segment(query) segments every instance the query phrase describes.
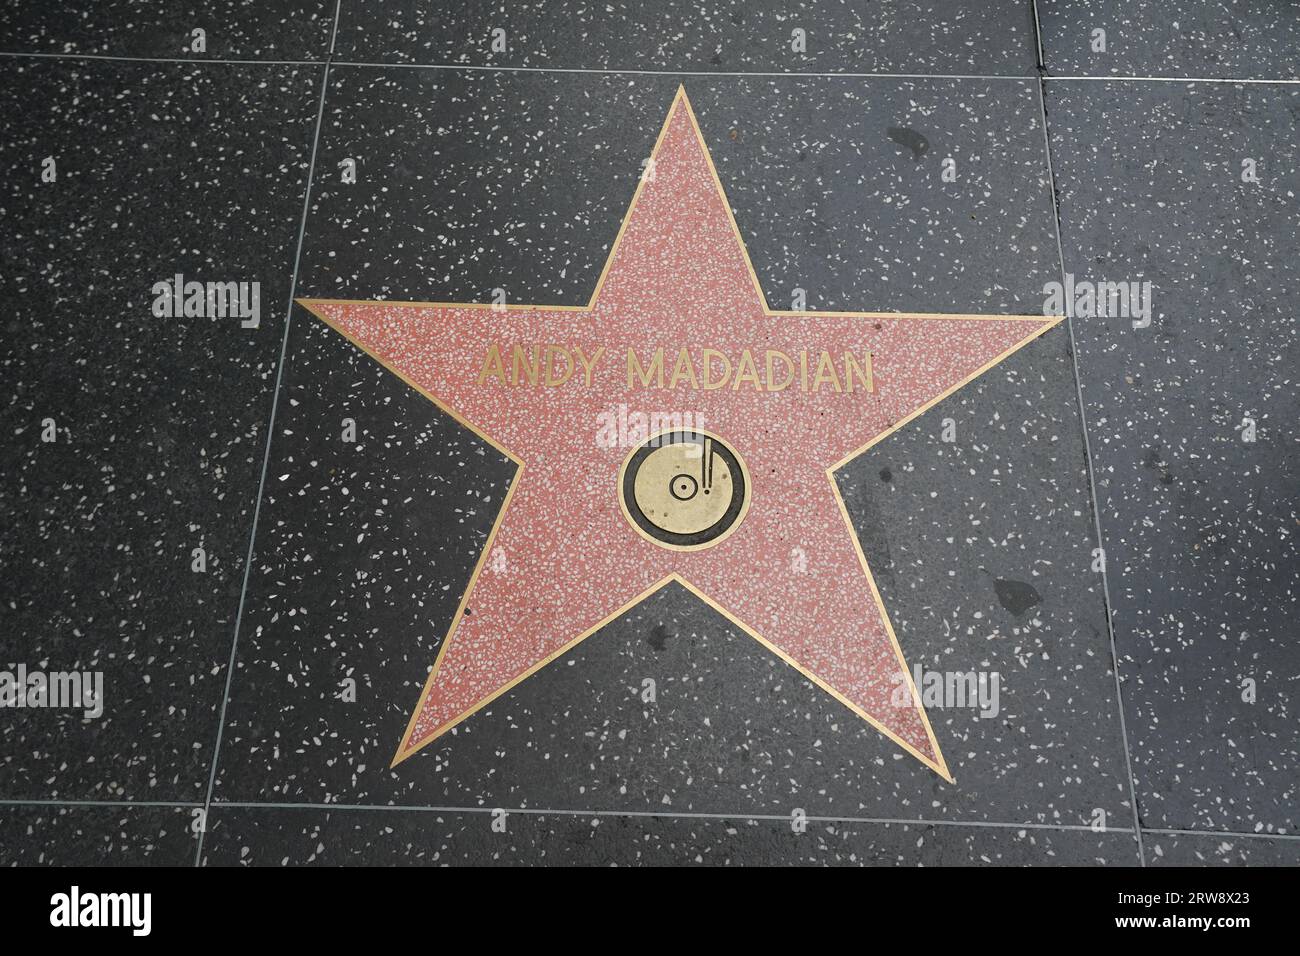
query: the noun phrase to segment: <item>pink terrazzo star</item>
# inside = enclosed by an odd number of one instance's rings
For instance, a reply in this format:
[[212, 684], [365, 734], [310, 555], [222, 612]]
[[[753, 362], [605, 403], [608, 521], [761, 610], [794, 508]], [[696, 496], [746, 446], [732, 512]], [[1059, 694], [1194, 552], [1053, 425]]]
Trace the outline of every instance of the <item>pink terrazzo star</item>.
[[[590, 303], [585, 308], [302, 300], [301, 304], [519, 464], [515, 479], [393, 761], [405, 759], [669, 581], [678, 581], [946, 779], [951, 779], [831, 474], [838, 467], [1060, 321], [1044, 317], [775, 312], [768, 309], [684, 91], [680, 89]], [[748, 510], [726, 537], [699, 551], [664, 547], [636, 529], [620, 507], [620, 471], [631, 450], [598, 439], [602, 421], [637, 410], [687, 413], [740, 456], [748, 470]], [[653, 362], [659, 348], [664, 356], [661, 378]]]

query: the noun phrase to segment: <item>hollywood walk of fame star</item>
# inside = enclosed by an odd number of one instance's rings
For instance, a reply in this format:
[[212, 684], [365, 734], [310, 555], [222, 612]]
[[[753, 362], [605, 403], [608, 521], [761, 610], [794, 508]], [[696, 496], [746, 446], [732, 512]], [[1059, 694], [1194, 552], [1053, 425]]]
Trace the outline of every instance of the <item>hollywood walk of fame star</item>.
[[[833, 477], [836, 469], [1054, 325], [1054, 317], [772, 311], [768, 308], [684, 90], [679, 89], [591, 300], [585, 307], [300, 300], [301, 304], [518, 464], [516, 474], [392, 763], [399, 763], [670, 581], [677, 581], [950, 782], [949, 773]], [[657, 443], [636, 429], [632, 448], [598, 439], [599, 421], [629, 410], [680, 412], [694, 424]]]

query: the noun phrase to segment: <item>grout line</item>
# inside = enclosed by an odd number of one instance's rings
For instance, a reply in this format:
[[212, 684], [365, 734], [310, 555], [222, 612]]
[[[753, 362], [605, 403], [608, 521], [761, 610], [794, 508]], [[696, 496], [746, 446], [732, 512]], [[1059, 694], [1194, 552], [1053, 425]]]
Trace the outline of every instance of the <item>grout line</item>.
[[[0, 51], [0, 57], [157, 63], [176, 63], [199, 66], [213, 64], [257, 66], [307, 66], [324, 64], [328, 60], [334, 67], [420, 69], [471, 72], [541, 73], [562, 74], [725, 77], [742, 78], [803, 78], [989, 80], [1028, 82], [1036, 79], [1035, 75], [912, 73], [833, 71], [720, 71], [677, 69], [640, 69], [501, 66], [477, 64], [348, 61], [332, 59], [337, 35], [337, 22], [332, 35], [329, 56], [323, 59], [266, 59], [150, 57], [103, 54]], [[1040, 78], [1047, 81], [1126, 82], [1275, 85], [1300, 85], [1300, 77], [1256, 77], [1252, 78], [1125, 75], [1092, 76], [1084, 75], [1044, 76]], [[1038, 67], [1046, 69], [1040, 35], [1037, 42]], [[1035, 5], [1034, 16], [1037, 26], [1037, 10]]]
[[1045, 54], [1037, 0], [1031, 0], [1034, 28], [1035, 44], [1037, 60], [1037, 65], [1040, 73], [1045, 72]]
[[[1140, 866], [1146, 867], [1145, 853], [1137, 804], [1119, 680], [1118, 662], [1110, 613], [1110, 602], [1105, 573], [1105, 554], [1093, 481], [1092, 465], [1072, 322], [1067, 321], [1072, 363], [1076, 385], [1081, 428], [1084, 442], [1085, 462], [1098, 545], [1102, 549], [1103, 565], [1103, 608], [1106, 614], [1116, 685], [1117, 703], [1129, 785], [1130, 799], [1134, 817], [1133, 834], [1137, 848]], [[1065, 279], [1065, 272], [1054, 171], [1052, 165], [1045, 96], [1047, 73], [1044, 42], [1037, 0], [1031, 0], [1039, 78], [1039, 94], [1044, 136], [1044, 153], [1048, 170], [1052, 204], [1053, 221], [1062, 281]]]
[[[119, 62], [165, 62], [195, 66], [222, 64], [234, 66], [319, 66], [328, 60], [332, 66], [372, 67], [380, 69], [425, 70], [472, 73], [576, 73], [617, 77], [735, 77], [809, 79], [841, 77], [848, 79], [994, 79], [1022, 83], [1036, 79], [1033, 74], [1017, 75], [1006, 73], [855, 73], [848, 70], [825, 70], [821, 72], [802, 72], [798, 70], [707, 70], [617, 69], [600, 66], [497, 66], [482, 64], [444, 64], [440, 62], [383, 62], [364, 60], [334, 60], [334, 44], [338, 37], [338, 25], [335, 21], [328, 57], [323, 60], [241, 60], [216, 57], [150, 56], [118, 56], [111, 53], [45, 53], [4, 50], [0, 55], [9, 59], [62, 60], [101, 60]], [[1300, 86], [1300, 77], [1153, 77], [1149, 75], [1118, 74], [1107, 77], [1084, 77], [1080, 75], [1042, 76], [1048, 82], [1062, 81], [1102, 83], [1225, 83], [1229, 85]], [[1037, 40], [1037, 67], [1046, 69], [1041, 34]], [[1035, 3], [1034, 20], [1037, 27], [1037, 7]]]
[[1273, 839], [1288, 841], [1300, 841], [1300, 834], [1293, 834], [1258, 832], [1241, 832], [1206, 830], [1142, 827], [1144, 833], [1155, 834], [1205, 836], [1215, 836], [1219, 837]]
[[319, 66], [325, 63], [325, 59], [288, 59], [284, 60], [264, 59], [211, 58], [179, 57], [150, 57], [101, 54], [0, 51], [0, 57], [17, 58], [54, 59], [149, 63], [178, 63], [190, 65], [220, 64], [229, 65], [257, 65], [280, 66], [286, 65], [307, 66]]
[[[503, 808], [480, 806], [442, 806], [308, 803], [212, 800], [208, 808], [226, 809], [376, 812], [489, 814], [501, 808], [509, 814], [539, 816], [612, 817], [717, 821], [727, 820], [789, 822], [790, 815], [755, 813], [743, 810], [733, 813], [653, 811], [559, 808]], [[1027, 823], [1010, 822], [809, 815], [805, 818], [810, 822], [829, 823], [1003, 829], [1030, 829], [1080, 832], [1093, 830], [1090, 825]], [[175, 801], [20, 799], [0, 799], [0, 807], [164, 808], [179, 809], [204, 808], [204, 803], [196, 801]], [[1142, 833], [1204, 837], [1300, 841], [1300, 834], [1219, 830], [1142, 827]]]
[[[1072, 309], [1067, 306], [1066, 326], [1068, 330], [1072, 364], [1076, 385], [1077, 404], [1082, 434], [1089, 495], [1097, 544], [1102, 551], [1102, 567], [1101, 574], [1103, 609], [1105, 614], [1111, 654], [1119, 720], [1133, 814], [1133, 831], [1137, 842], [1140, 864], [1145, 867], [1146, 863], [1129, 740], [1127, 733], [1120, 673], [1119, 658], [1116, 645], [1106, 567], [1106, 556], [1095, 483], [1095, 470], [1087, 431], [1086, 408], [1082, 391], [1078, 354], [1073, 325]], [[1046, 102], [1046, 83], [1039, 82], [1039, 93], [1045, 152], [1061, 281], [1065, 284], [1066, 276], [1060, 225], [1060, 216], [1051, 151]]]
[[335, 46], [341, 13], [341, 8], [342, 0], [336, 0], [336, 6], [333, 26], [330, 39], [330, 44], [328, 56], [332, 58], [335, 51]]
[[195, 801], [147, 801], [125, 800], [83, 800], [35, 799], [31, 800], [17, 799], [0, 799], [0, 806], [11, 806], [15, 807], [30, 806], [73, 807], [116, 807], [171, 808], [175, 809], [190, 808], [201, 808], [205, 804]]
[[413, 69], [425, 69], [458, 72], [492, 72], [578, 74], [620, 76], [624, 75], [682, 77], [787, 78], [908, 79], [940, 79], [995, 80], [1022, 82], [1034, 81], [1035, 75], [979, 74], [949, 74], [834, 71], [718, 71], [679, 69], [626, 69], [570, 67], [537, 67], [434, 63], [380, 63], [364, 61], [341, 61], [335, 61], [335, 66]]
[[[287, 65], [321, 65], [328, 61], [333, 67], [419, 69], [461, 72], [548, 73], [620, 76], [619, 75], [780, 78], [846, 78], [999, 80], [1025, 82], [1035, 79], [1034, 75], [897, 73], [880, 72], [818, 71], [711, 71], [697, 70], [503, 66], [472, 64], [385, 62], [334, 60], [333, 56], [337, 35], [336, 21], [328, 57], [320, 60], [285, 59], [244, 59], [126, 56], [99, 54], [0, 51], [0, 57], [166, 63], [282, 66]], [[336, 0], [336, 16], [342, 1]]]
[[[330, 61], [327, 57], [323, 64], [320, 97], [309, 162], [302, 214], [300, 221], [290, 289], [276, 378], [268, 422], [263, 464], [257, 492], [243, 579], [231, 647], [224, 693], [219, 715], [217, 733], [204, 805], [203, 825], [199, 834], [194, 865], [200, 866], [222, 743], [227, 709], [236, 666], [239, 638], [253, 561], [256, 537], [270, 459], [275, 424], [291, 326], [292, 314], [307, 220], [310, 212], [313, 180], [330, 72]], [[335, 24], [336, 26], [340, 1], [336, 3]]]
[[1223, 78], [1201, 77], [1145, 76], [1124, 75], [1120, 76], [1045, 76], [1044, 79], [1051, 81], [1129, 82], [1201, 83], [1221, 84], [1292, 85], [1300, 84], [1300, 78]]
[[[508, 814], [540, 816], [611, 817], [717, 821], [724, 820], [750, 820], [789, 823], [792, 818], [790, 814], [770, 814], [741, 811], [736, 813], [651, 811], [557, 808], [508, 808], [492, 807], [288, 803], [282, 804], [234, 801], [215, 801], [213, 805], [218, 808], [299, 810], [324, 811], [338, 810], [353, 811], [389, 811], [427, 813], [467, 813], [490, 814], [502, 809]], [[1089, 831], [1094, 828], [1086, 824], [1058, 824], [872, 817], [861, 817], [809, 814], [805, 819], [810, 822], [887, 825], [964, 827], [1001, 829], [1027, 829], [1073, 831]]]

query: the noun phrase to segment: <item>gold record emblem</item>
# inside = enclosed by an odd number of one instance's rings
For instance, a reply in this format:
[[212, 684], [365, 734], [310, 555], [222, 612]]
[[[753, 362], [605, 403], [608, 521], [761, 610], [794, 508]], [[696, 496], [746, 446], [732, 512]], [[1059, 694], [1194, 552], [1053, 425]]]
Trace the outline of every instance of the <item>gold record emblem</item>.
[[619, 487], [620, 504], [627, 519], [642, 536], [660, 546], [676, 550], [698, 550], [718, 544], [737, 528], [749, 508], [750, 486], [748, 471], [738, 454], [714, 435], [701, 431], [670, 431], [651, 437], [631, 452], [620, 470]]

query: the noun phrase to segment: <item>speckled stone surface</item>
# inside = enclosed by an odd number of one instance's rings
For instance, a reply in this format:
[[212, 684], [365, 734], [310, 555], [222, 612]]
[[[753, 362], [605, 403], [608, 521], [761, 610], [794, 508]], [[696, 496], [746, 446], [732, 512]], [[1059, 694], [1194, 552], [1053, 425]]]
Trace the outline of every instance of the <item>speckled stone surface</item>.
[[[1300, 7], [1292, 0], [1181, 0], [1177, 4], [1156, 0], [1037, 0], [1046, 67], [1056, 76], [1136, 76], [1280, 79], [1300, 76]], [[1104, 38], [1094, 34], [1104, 30]]]
[[343, 5], [336, 50], [342, 60], [400, 63], [453, 63], [500, 67], [647, 70], [977, 74], [1024, 75], [1034, 73], [1033, 17], [1030, 5], [1016, 0], [987, 0], [976, 7], [954, 0], [877, 0], [868, 7], [838, 0], [829, 3], [734, 0], [701, 3], [675, 0], [654, 4], [625, 0], [560, 8], [542, 0], [487, 5], [467, 0], [351, 0]]
[[[490, 812], [396, 811], [331, 812], [318, 810], [225, 808], [214, 811], [203, 862], [207, 866], [400, 865], [439, 866], [472, 865], [697, 866], [792, 865], [805, 866], [966, 866], [1135, 865], [1137, 848], [1132, 834], [1083, 831], [808, 821], [804, 833], [795, 833], [790, 822], [765, 819], [700, 819], [511, 813], [500, 820]], [[504, 832], [493, 831], [494, 818], [505, 828]]]
[[[763, 300], [683, 87], [674, 97], [652, 157], [653, 171], [641, 184], [598, 288], [584, 309], [532, 304], [508, 308], [299, 299], [318, 318], [520, 463], [519, 477], [493, 532], [491, 565], [477, 575], [439, 655], [401, 749], [404, 758], [668, 580], [680, 582], [941, 774], [949, 775], [920, 703], [904, 681], [908, 674], [825, 469], [859, 453], [986, 368], [1036, 339], [1059, 321], [1048, 317], [940, 317], [910, 314], [771, 313]], [[722, 444], [691, 444], [663, 505], [626, 500], [634, 462], [614, 426], [606, 437], [595, 423], [628, 408], [684, 408]], [[646, 513], [668, 521], [712, 501], [737, 508], [720, 538], [664, 542]], [[653, 353], [664, 366], [665, 344], [673, 366], [634, 382], [633, 366]], [[530, 385], [523, 369], [526, 351], [547, 365]], [[565, 343], [557, 347], [513, 346], [521, 371], [506, 368], [513, 342]], [[703, 328], [711, 350], [699, 350]], [[632, 507], [650, 528], [632, 521]]]
[[12, 805], [0, 806], [0, 867], [61, 866], [183, 866], [193, 865], [196, 838], [191, 826], [193, 810], [181, 807], [158, 807]]
[[[809, 310], [1041, 313], [1043, 283], [1058, 271], [1036, 84], [1018, 81], [803, 78], [627, 77], [336, 67], [332, 70], [311, 219], [305, 240], [299, 296], [427, 301], [491, 301], [492, 289], [504, 286], [509, 301], [575, 305], [587, 303], [678, 84], [684, 82], [771, 307], [789, 309], [795, 289], [804, 289]], [[357, 162], [357, 184], [343, 185], [339, 164], [349, 157]], [[958, 157], [958, 184], [942, 181], [943, 160]]]
[[[0, 53], [88, 54], [127, 57], [194, 59], [320, 60], [328, 54], [334, 20], [335, 0], [212, 0], [178, 3], [167, 0], [64, 0], [60, 2], [12, 2], [0, 7]], [[194, 31], [203, 30], [201, 39]]]
[[[81, 709], [8, 709], [0, 726], [0, 797], [11, 799], [203, 800], [261, 465], [319, 89], [320, 69], [0, 60], [0, 110], [3, 114], [5, 314], [0, 432], [5, 436], [5, 480], [0, 486], [0, 558], [5, 580], [0, 662], [6, 669], [101, 671], [104, 696], [103, 716], [85, 721]], [[179, 273], [196, 280], [261, 282], [263, 308], [259, 328], [241, 329], [239, 318], [155, 318], [152, 285]], [[55, 182], [41, 182], [42, 159], [53, 156], [58, 166]], [[206, 573], [191, 571], [195, 547], [207, 551]], [[54, 419], [58, 441], [42, 442], [45, 419]]]
[[[1134, 329], [1126, 318], [1079, 320], [1075, 325], [1102, 520], [1140, 808], [1147, 826], [1294, 833], [1300, 772], [1297, 720], [1300, 650], [1293, 628], [1299, 608], [1296, 487], [1300, 486], [1296, 372], [1300, 359], [1295, 304], [1300, 287], [1294, 267], [1300, 236], [1297, 119], [1300, 91], [1294, 87], [1171, 84], [1053, 83], [1048, 88], [1053, 151], [1059, 178], [1066, 271], [1098, 278], [1153, 281], [1154, 307], [1151, 328]], [[1256, 159], [1259, 182], [1242, 182], [1242, 159]], [[1245, 417], [1256, 420], [1256, 441], [1243, 442]]]
[[[993, 720], [967, 711], [938, 713], [959, 785], [952, 788], [909, 758], [678, 586], [663, 591], [392, 772], [387, 766], [429, 666], [512, 474], [503, 459], [301, 311], [292, 330], [283, 415], [274, 446], [262, 542], [254, 569], [216, 799], [462, 805], [484, 801], [521, 806], [785, 812], [800, 800], [823, 811], [1081, 825], [1102, 809], [1112, 827], [1131, 824], [1099, 583], [1087, 568], [1093, 543], [1066, 337], [1059, 328], [844, 469], [841, 486], [909, 656], [951, 670], [998, 670], [1011, 704]], [[456, 232], [429, 243], [425, 224], [396, 210], [428, 207], [436, 193], [414, 172], [419, 156], [466, 148], [428, 131], [353, 187], [324, 183], [314, 197], [300, 284], [303, 295], [358, 296], [374, 281], [382, 295], [456, 301], [502, 284], [527, 301], [586, 302], [632, 186], [631, 176], [671, 100], [675, 83], [647, 82], [659, 95], [638, 149], [620, 146], [596, 120], [569, 113], [546, 154], [560, 168], [529, 180], [510, 206], [520, 235], [564, 235], [534, 262], [535, 241], [516, 254], [504, 243], [469, 254]], [[779, 95], [780, 84], [704, 86], [695, 107], [730, 191], [742, 233], [759, 235], [769, 263], [791, 211], [774, 204], [782, 193], [753, 186], [761, 157], [781, 147], [787, 124], [759, 118], [791, 115], [810, 93], [837, 106], [814, 134], [828, 137], [834, 125], [886, 141], [885, 159], [899, 180], [886, 205], [857, 193], [862, 229], [893, 228], [891, 207], [943, 203], [942, 185], [913, 174], [917, 160], [882, 136], [917, 94], [950, 104], [922, 127], [938, 142], [976, 123], [1007, 127], [1015, 159], [998, 163], [984, 205], [1004, 212], [973, 225], [982, 242], [959, 243], [947, 264], [951, 273], [999, 255], [1019, 281], [1002, 288], [928, 276], [889, 287], [882, 307], [1028, 308], [1055, 267], [1040, 130], [1016, 114], [1033, 106], [1032, 88], [872, 80], [873, 96], [853, 96], [838, 79]], [[450, 103], [518, 100], [544, 83], [558, 102], [611, 105], [603, 78], [470, 77], [473, 98], [419, 72], [344, 71], [322, 142], [322, 168], [390, 128], [394, 85]], [[479, 194], [517, 188], [500, 138], [470, 192], [439, 217], [455, 226], [467, 220]], [[552, 209], [613, 192], [609, 179], [625, 184], [604, 231], [571, 231]], [[623, 175], [569, 181], [564, 136], [599, 155], [624, 149]], [[634, 690], [654, 674], [699, 691], [647, 712]], [[784, 236], [786, 275], [825, 268], [820, 247]], [[749, 130], [747, 175], [737, 175], [726, 131], [734, 116]], [[360, 599], [318, 626], [313, 609], [342, 601], [328, 592], [351, 580]], [[886, 262], [927, 261], [919, 240], [895, 244]], [[339, 440], [346, 416], [361, 423], [360, 449]], [[372, 225], [395, 255], [376, 259], [365, 231]], [[347, 675], [364, 690], [356, 705], [336, 699]], [[877, 290], [867, 286], [854, 301], [837, 295], [839, 307], [867, 307]], [[957, 419], [955, 444], [938, 440], [944, 417]], [[860, 262], [862, 240], [845, 240], [841, 258]], [[826, 201], [847, 221], [847, 189]], [[357, 536], [369, 545], [365, 567], [354, 566]], [[417, 505], [433, 496], [449, 502], [441, 515]], [[571, 279], [562, 292], [546, 285], [560, 269]], [[632, 83], [631, 110], [653, 98]], [[433, 176], [469, 178], [448, 161]], [[417, 638], [399, 645], [383, 637], [400, 630]]]
[[[1135, 865], [1137, 816], [1147, 865], [1297, 866], [1298, 733], [1296, 283], [1299, 87], [1100, 79], [1106, 76], [1295, 77], [1299, 20], [1283, 2], [1039, 2], [1054, 194], [1051, 190], [1031, 3], [631, 4], [326, 2], [11, 4], [0, 10], [0, 281], [8, 307], [0, 356], [0, 668], [102, 671], [105, 714], [6, 707], [0, 736], [0, 865], [595, 864]], [[926, 709], [956, 783], [946, 782], [681, 586], [671, 583], [396, 767], [389, 765], [514, 473], [513, 464], [309, 314], [293, 308], [274, 426], [269, 420], [289, 296], [460, 302], [587, 304], [678, 84], [685, 84], [763, 290], [772, 309], [1039, 314], [1059, 267], [1054, 219], [1058, 203], [1066, 268], [1081, 279], [1154, 281], [1153, 324], [1083, 317], [1053, 330], [839, 470], [838, 485], [908, 662], [925, 674], [998, 676], [996, 706], [934, 701]], [[261, 282], [261, 323], [154, 317], [152, 285], [179, 273], [196, 280]], [[1118, 698], [1088, 478], [1096, 484], [1123, 694]], [[268, 439], [271, 443], [246, 592], [244, 569]], [[306, 60], [305, 64], [178, 62], [193, 59]], [[1089, 50], [1092, 28], [1107, 29], [1108, 54]], [[204, 52], [186, 49], [194, 26], [208, 30]], [[56, 419], [57, 442], [39, 441], [45, 417]], [[794, 28], [807, 30], [807, 52], [789, 49]], [[190, 571], [195, 546], [206, 548], [206, 572]], [[1086, 460], [1078, 371], [1093, 459]]]
[[1300, 867], [1300, 841], [1293, 838], [1281, 838], [1179, 833], [1146, 833], [1148, 865], [1155, 866], [1269, 866]]
[[[921, 815], [1082, 824], [1103, 809], [1109, 827], [1131, 826], [1132, 819], [1099, 577], [1091, 571], [1093, 536], [1066, 330], [1058, 328], [841, 470], [841, 488], [870, 563], [883, 569], [876, 579], [909, 660], [927, 670], [1000, 674], [1000, 712], [990, 719], [973, 708], [949, 707], [932, 714], [936, 732], [953, 764], [958, 787]], [[944, 419], [952, 419], [956, 441], [942, 441]]]

